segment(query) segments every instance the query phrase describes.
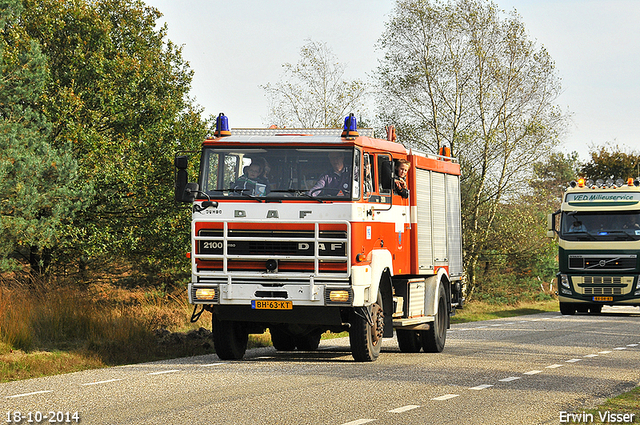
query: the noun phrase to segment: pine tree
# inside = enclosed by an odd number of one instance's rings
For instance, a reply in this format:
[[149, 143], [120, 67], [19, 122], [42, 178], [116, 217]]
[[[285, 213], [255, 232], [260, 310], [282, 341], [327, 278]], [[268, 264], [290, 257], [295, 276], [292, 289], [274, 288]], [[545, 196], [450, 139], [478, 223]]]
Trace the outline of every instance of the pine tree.
[[77, 164], [70, 155], [48, 143], [51, 126], [42, 113], [39, 101], [44, 89], [47, 77], [46, 60], [37, 42], [22, 37], [18, 20], [22, 8], [20, 0], [1, 0], [0, 5], [0, 271], [17, 269], [28, 260], [32, 270], [39, 273], [45, 271], [50, 261], [52, 248], [63, 244], [64, 230], [80, 207], [79, 196], [84, 191], [76, 187], [77, 173]]

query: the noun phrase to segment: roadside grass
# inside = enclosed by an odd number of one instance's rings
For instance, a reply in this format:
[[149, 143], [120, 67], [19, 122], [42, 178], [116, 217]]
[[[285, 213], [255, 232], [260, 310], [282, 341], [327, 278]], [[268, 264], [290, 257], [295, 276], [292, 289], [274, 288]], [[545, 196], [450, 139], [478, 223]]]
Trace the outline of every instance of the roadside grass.
[[[622, 414], [631, 414], [635, 415], [632, 421], [627, 422], [631, 422], [636, 423], [640, 421], [640, 385], [632, 390], [610, 399], [608, 399], [594, 409], [588, 409], [584, 410], [585, 413], [593, 415], [594, 421], [589, 423], [600, 424], [606, 424], [615, 422], [620, 423], [624, 420], [616, 420], [621, 417], [614, 417], [615, 421], [607, 422], [606, 412], [617, 415]], [[576, 411], [575, 413], [583, 413], [582, 409], [580, 412]]]
[[530, 301], [520, 302], [513, 305], [490, 303], [482, 301], [473, 301], [465, 303], [463, 309], [456, 310], [455, 315], [451, 317], [451, 323], [455, 324], [511, 317], [532, 314], [554, 311], [559, 311], [558, 301], [553, 299], [541, 301]]

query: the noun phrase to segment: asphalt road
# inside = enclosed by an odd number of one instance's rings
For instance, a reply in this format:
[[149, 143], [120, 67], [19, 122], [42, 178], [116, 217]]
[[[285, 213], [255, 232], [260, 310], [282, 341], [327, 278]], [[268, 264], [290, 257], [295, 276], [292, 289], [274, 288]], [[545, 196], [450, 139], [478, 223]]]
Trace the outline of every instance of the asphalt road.
[[444, 352], [438, 354], [400, 353], [395, 340], [384, 340], [383, 352], [375, 363], [357, 363], [352, 360], [346, 338], [322, 341], [319, 352], [277, 352], [272, 348], [251, 350], [244, 361], [223, 362], [213, 355], [110, 368], [0, 384], [0, 423], [18, 423], [16, 411], [24, 414], [24, 423], [60, 423], [107, 424], [411, 424], [532, 424], [590, 423], [586, 420], [561, 422], [606, 399], [640, 384], [640, 309], [605, 309], [602, 315], [562, 316], [556, 312], [456, 325], [449, 331]]

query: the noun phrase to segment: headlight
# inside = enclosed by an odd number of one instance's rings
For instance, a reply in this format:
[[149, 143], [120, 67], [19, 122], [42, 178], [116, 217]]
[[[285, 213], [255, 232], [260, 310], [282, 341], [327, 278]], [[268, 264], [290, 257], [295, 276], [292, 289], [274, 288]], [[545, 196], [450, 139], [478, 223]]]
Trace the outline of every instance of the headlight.
[[562, 274], [561, 277], [561, 285], [566, 288], [570, 288], [569, 279], [568, 281], [568, 276], [564, 274]]
[[349, 292], [344, 290], [335, 290], [330, 292], [329, 299], [333, 302], [348, 302], [349, 300]]
[[213, 288], [198, 288], [195, 292], [195, 298], [198, 300], [214, 300], [216, 295], [216, 290]]

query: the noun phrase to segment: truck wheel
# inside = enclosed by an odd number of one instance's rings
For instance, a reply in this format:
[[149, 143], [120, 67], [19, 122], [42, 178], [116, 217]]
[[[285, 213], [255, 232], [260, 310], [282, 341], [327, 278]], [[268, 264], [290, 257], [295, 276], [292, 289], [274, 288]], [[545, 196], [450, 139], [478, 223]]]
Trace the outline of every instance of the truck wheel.
[[246, 351], [248, 340], [248, 334], [241, 322], [227, 321], [218, 321], [214, 313], [213, 318], [213, 332], [214, 346], [216, 353], [221, 360], [237, 360], [242, 359]]
[[571, 303], [560, 302], [559, 305], [561, 314], [566, 315], [574, 315], [576, 311], [575, 304]]
[[578, 313], [588, 313], [589, 311], [589, 306], [585, 304], [579, 304], [575, 306], [574, 307]]
[[375, 361], [380, 354], [384, 329], [384, 313], [382, 307], [382, 296], [378, 294], [377, 302], [368, 307], [372, 319], [373, 325], [369, 324], [368, 320], [358, 315], [355, 311], [351, 311], [349, 336], [352, 355], [357, 362], [368, 362]]
[[420, 341], [425, 352], [436, 353], [442, 352], [444, 348], [446, 340], [446, 332], [448, 324], [448, 308], [446, 300], [446, 292], [443, 283], [440, 282], [438, 302], [438, 308], [435, 315], [435, 319], [431, 324], [429, 330], [424, 331], [420, 331]]
[[421, 347], [419, 331], [407, 330], [398, 329], [396, 332], [397, 339], [400, 351], [404, 353], [416, 353], [420, 351]]
[[279, 351], [291, 351], [295, 350], [296, 343], [294, 337], [280, 328], [278, 327], [274, 327], [270, 329], [272, 343], [275, 349]]
[[600, 314], [602, 310], [602, 305], [592, 304], [589, 309], [590, 314]]
[[313, 351], [317, 350], [322, 336], [322, 332], [318, 331], [314, 331], [302, 336], [295, 337], [295, 344], [298, 350], [303, 351]]

